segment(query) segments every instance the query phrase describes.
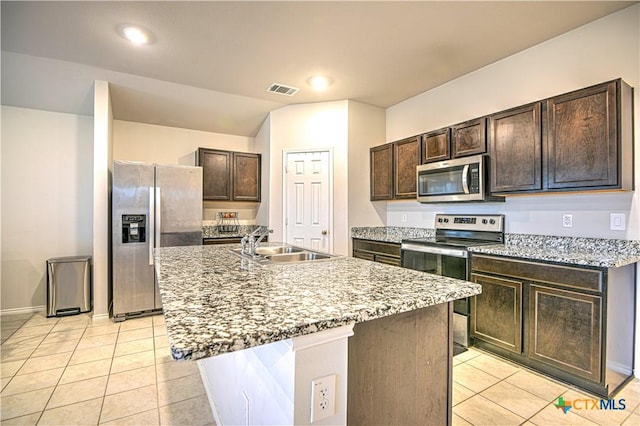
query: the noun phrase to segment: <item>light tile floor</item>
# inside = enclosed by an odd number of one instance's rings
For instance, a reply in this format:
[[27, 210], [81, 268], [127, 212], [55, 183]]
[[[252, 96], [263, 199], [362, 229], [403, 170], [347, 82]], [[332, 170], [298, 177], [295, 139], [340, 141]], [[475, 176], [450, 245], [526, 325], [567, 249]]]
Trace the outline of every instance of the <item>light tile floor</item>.
[[[599, 400], [601, 398], [586, 393], [563, 383], [555, 381], [512, 363], [471, 347], [469, 350], [455, 357], [453, 361], [453, 426], [479, 425], [536, 425], [540, 426], [557, 425], [640, 425], [640, 380], [636, 379], [627, 384], [613, 399], [625, 399], [626, 409], [620, 410], [570, 409], [566, 414], [555, 406], [560, 396], [566, 401], [575, 401], [580, 399]], [[582, 403], [577, 406], [582, 408]]]
[[[0, 316], [1, 337], [0, 424], [6, 425], [215, 425], [196, 365], [192, 362], [175, 362], [170, 357], [166, 332], [162, 315], [115, 323], [107, 319], [93, 321], [89, 315], [79, 315], [62, 318], [48, 318], [40, 314]], [[549, 379], [509, 362], [472, 348], [454, 358], [453, 425], [635, 425], [640, 425], [640, 381], [636, 379], [624, 388], [615, 398], [625, 398], [626, 408], [618, 411], [600, 410], [570, 410], [565, 414], [553, 405], [561, 395], [568, 401], [580, 399], [600, 399], [561, 383]]]
[[47, 318], [41, 313], [24, 315], [5, 315], [0, 318], [2, 344], [0, 348], [0, 424], [5, 425], [215, 425], [196, 364], [192, 362], [176, 362], [171, 359], [164, 320], [161, 315], [129, 320], [117, 324], [108, 319], [96, 320], [84, 314], [60, 318]]

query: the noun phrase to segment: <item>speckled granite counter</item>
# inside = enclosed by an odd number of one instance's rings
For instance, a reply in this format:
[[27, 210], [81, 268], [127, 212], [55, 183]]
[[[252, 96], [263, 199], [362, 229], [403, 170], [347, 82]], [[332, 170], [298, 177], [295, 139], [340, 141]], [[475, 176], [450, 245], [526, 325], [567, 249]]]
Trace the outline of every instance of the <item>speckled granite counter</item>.
[[199, 359], [316, 332], [331, 328], [410, 311], [481, 293], [481, 285], [348, 257], [333, 260], [281, 265], [259, 266], [230, 252], [229, 248], [239, 245], [216, 245], [162, 248], [155, 250], [156, 268], [173, 359]]
[[435, 229], [400, 227], [353, 227], [351, 230], [351, 237], [354, 238], [395, 243], [399, 243], [406, 238], [434, 238], [435, 234]]
[[239, 225], [237, 231], [231, 232], [220, 232], [217, 226], [203, 226], [203, 238], [240, 238], [247, 234], [252, 232], [258, 225]]
[[516, 234], [505, 234], [505, 245], [491, 245], [468, 248], [471, 252], [497, 255], [530, 260], [535, 260], [567, 264], [608, 268], [622, 267], [640, 261], [640, 241], [568, 237], [562, 237]]
[[[633, 240], [600, 239], [594, 238], [566, 237], [520, 234], [505, 234], [505, 244], [470, 247], [469, 252], [491, 254], [528, 260], [535, 260], [586, 266], [603, 267], [607, 268], [620, 267], [640, 261], [640, 241]], [[351, 238], [357, 238], [389, 242], [400, 243], [403, 238], [436, 238], [434, 229], [418, 228], [390, 227], [358, 227], [351, 230]]]

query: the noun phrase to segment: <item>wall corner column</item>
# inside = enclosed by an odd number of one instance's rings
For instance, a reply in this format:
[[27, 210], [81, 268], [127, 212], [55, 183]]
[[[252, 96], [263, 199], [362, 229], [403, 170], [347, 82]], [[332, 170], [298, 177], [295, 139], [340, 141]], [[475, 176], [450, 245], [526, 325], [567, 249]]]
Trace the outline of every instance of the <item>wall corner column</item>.
[[109, 317], [110, 250], [110, 239], [111, 235], [110, 228], [110, 166], [112, 162], [112, 133], [113, 117], [108, 82], [95, 80], [94, 85], [94, 110], [93, 175], [93, 307], [94, 317]]

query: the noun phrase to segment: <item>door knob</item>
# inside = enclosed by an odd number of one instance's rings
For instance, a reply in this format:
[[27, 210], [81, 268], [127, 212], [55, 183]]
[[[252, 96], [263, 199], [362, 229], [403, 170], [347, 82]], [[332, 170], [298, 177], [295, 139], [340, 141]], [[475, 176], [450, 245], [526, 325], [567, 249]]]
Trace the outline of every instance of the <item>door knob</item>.
[[328, 233], [328, 231], [327, 230], [323, 230], [321, 231], [322, 235], [327, 235]]

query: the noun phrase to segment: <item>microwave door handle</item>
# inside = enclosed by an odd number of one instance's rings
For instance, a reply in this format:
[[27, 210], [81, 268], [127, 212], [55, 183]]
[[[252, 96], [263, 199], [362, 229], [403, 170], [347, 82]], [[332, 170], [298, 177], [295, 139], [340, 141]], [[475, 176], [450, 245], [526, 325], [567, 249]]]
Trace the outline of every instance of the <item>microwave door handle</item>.
[[469, 170], [469, 166], [468, 164], [464, 166], [462, 174], [462, 181], [463, 189], [465, 194], [469, 194], [468, 177]]

